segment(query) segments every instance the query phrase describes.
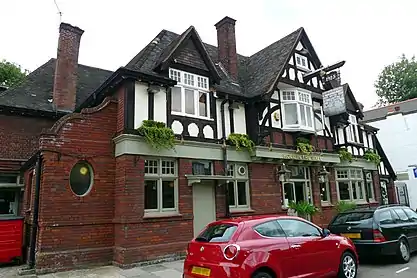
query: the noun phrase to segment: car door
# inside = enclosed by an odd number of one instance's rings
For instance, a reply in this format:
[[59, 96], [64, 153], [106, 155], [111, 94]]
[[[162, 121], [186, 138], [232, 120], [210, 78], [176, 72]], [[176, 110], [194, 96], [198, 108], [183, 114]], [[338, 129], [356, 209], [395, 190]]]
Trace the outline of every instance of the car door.
[[412, 251], [417, 251], [417, 213], [409, 208], [407, 207], [402, 208], [407, 215], [410, 220], [409, 229], [410, 229], [409, 233], [409, 241]]
[[286, 234], [290, 249], [290, 257], [288, 260], [289, 265], [288, 267], [293, 275], [288, 277], [320, 277], [328, 273], [332, 270], [332, 266], [336, 248], [336, 244], [329, 239], [323, 237], [320, 229], [310, 223], [301, 220], [287, 218], [289, 219], [279, 219], [277, 221]]

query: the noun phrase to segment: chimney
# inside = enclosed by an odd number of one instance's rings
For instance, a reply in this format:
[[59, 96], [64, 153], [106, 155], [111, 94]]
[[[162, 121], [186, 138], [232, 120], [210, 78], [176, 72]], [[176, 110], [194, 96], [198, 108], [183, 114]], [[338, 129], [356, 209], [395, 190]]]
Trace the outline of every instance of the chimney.
[[76, 101], [76, 96], [77, 74], [79, 50], [81, 37], [84, 32], [83, 30], [79, 28], [66, 23], [61, 23], [59, 31], [60, 31], [58, 45], [53, 92], [53, 102], [57, 110], [64, 111], [72, 111], [75, 109]]
[[231, 76], [236, 80], [238, 75], [237, 64], [236, 39], [235, 36], [235, 24], [236, 20], [226, 16], [226, 17], [219, 21], [215, 26], [217, 30], [218, 50], [218, 59], [226, 69]]

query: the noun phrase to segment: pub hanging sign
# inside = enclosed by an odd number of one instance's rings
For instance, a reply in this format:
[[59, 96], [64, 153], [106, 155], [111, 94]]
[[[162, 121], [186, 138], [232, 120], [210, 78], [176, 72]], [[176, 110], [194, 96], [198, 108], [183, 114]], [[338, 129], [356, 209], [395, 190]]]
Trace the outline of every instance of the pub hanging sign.
[[323, 109], [324, 115], [328, 117], [338, 115], [345, 113], [346, 113], [346, 101], [343, 86], [339, 86], [339, 87], [326, 91], [322, 93], [323, 101]]

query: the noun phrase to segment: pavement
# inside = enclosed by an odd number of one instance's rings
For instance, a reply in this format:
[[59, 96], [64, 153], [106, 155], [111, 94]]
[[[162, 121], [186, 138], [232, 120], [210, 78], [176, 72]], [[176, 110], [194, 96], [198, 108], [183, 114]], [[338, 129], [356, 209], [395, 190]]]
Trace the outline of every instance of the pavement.
[[[182, 273], [183, 261], [175, 261], [158, 264], [128, 269], [123, 269], [113, 266], [98, 267], [98, 268], [62, 272], [36, 276], [39, 278], [120, 278], [182, 278]], [[414, 255], [408, 264], [399, 264], [393, 263], [391, 258], [378, 259], [376, 262], [361, 262], [359, 269], [357, 278], [371, 278], [386, 277], [392, 278], [396, 277], [401, 278], [417, 278], [417, 255]], [[25, 278], [25, 276], [18, 276], [17, 271], [22, 267], [11, 266], [0, 267], [0, 278]]]

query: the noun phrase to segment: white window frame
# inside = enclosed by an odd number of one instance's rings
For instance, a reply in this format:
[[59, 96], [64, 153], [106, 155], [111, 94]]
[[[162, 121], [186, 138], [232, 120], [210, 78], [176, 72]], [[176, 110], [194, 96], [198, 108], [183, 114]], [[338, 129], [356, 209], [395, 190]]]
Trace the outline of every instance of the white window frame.
[[366, 171], [366, 187], [370, 182], [371, 186], [370, 185], [371, 190], [370, 195], [368, 197], [370, 201], [376, 201], [375, 197], [375, 193], [373, 179], [372, 172], [370, 171]]
[[[291, 88], [287, 89], [281, 89], [280, 95], [282, 114], [283, 119], [282, 126], [284, 131], [297, 131], [299, 130], [311, 132], [315, 132], [315, 121], [313, 105], [312, 99], [311, 92], [297, 88]], [[296, 104], [297, 110], [297, 124], [287, 124], [285, 109], [286, 104]], [[301, 109], [304, 109], [305, 113], [305, 117], [306, 125], [302, 125], [301, 113]], [[310, 112], [311, 127], [308, 125], [307, 108]], [[288, 95], [294, 93], [294, 99], [285, 99]]]
[[[211, 117], [211, 109], [209, 85], [209, 78], [199, 75], [175, 69], [169, 67], [169, 77], [177, 81], [177, 85], [174, 86], [181, 89], [181, 111], [173, 111], [171, 107], [171, 114], [176, 115], [202, 119], [209, 120], [213, 120]], [[185, 89], [194, 91], [194, 114], [186, 113], [185, 108]], [[199, 101], [200, 93], [204, 93], [206, 96], [206, 108], [207, 106], [206, 116], [200, 116], [199, 105]], [[173, 94], [171, 94], [171, 98], [174, 98]]]
[[19, 214], [19, 204], [21, 191], [18, 187], [14, 186], [15, 187], [0, 187], [0, 191], [9, 191], [14, 192], [15, 196], [15, 199], [13, 203], [13, 208], [14, 213], [0, 214], [0, 216], [9, 216], [13, 215], [14, 216], [18, 216]]
[[[308, 59], [307, 57], [302, 55], [298, 53], [295, 53], [295, 64], [297, 67], [298, 68], [309, 71], [311, 70], [308, 68]], [[305, 66], [301, 63], [304, 61], [305, 62]], [[298, 63], [298, 59], [300, 59], [300, 63]]]
[[[286, 182], [281, 182], [281, 186], [282, 194], [281, 198], [282, 208], [284, 209], [288, 209], [288, 205], [285, 200], [285, 189], [284, 184], [288, 183], [292, 183], [292, 189], [294, 193], [295, 202], [301, 201], [302, 200], [297, 200], [295, 194], [295, 182], [303, 182], [304, 184], [304, 190], [306, 195], [305, 198], [308, 199], [303, 201], [307, 201], [312, 204], [313, 204], [313, 197], [312, 186], [310, 178], [311, 176], [310, 169], [309, 167], [301, 166], [289, 166], [292, 172], [292, 170], [300, 167], [304, 168], [304, 178], [300, 179], [301, 178], [291, 178]], [[307, 195], [311, 196], [310, 197], [309, 199]]]
[[[146, 180], [150, 180], [157, 181], [157, 209], [146, 209], [144, 208], [145, 216], [151, 216], [154, 214], [158, 215], [163, 214], [178, 214], [178, 164], [175, 159], [165, 158], [156, 158], [150, 157], [145, 159], [144, 178], [144, 182], [143, 186], [145, 187]], [[163, 181], [174, 181], [174, 208], [163, 208], [163, 192], [162, 194], [163, 186]], [[174, 174], [162, 174], [162, 161], [174, 162]], [[157, 173], [146, 173], [146, 161], [157, 161]], [[146, 198], [145, 193], [144, 189], [144, 198]], [[146, 201], [144, 199], [144, 206]]]
[[347, 128], [346, 132], [347, 138], [346, 137], [347, 142], [354, 143], [360, 143], [359, 136], [358, 124], [357, 119], [355, 115], [349, 114], [349, 125]]
[[[341, 201], [340, 195], [340, 191], [339, 182], [343, 182], [348, 183], [349, 197], [349, 199], [345, 199], [342, 201], [349, 201], [358, 203], [362, 203], [366, 202], [366, 193], [363, 172], [361, 168], [338, 168], [335, 173], [336, 179], [336, 185], [338, 200]], [[363, 198], [359, 198], [355, 199], [353, 197], [353, 187], [355, 187], [355, 188], [359, 195], [360, 191], [361, 190]], [[338, 173], [347, 171], [347, 176], [345, 177], [340, 177]], [[352, 173], [359, 173], [360, 171], [360, 176], [358, 176]]]
[[[244, 211], [250, 210], [250, 188], [248, 172], [248, 168], [246, 164], [229, 163], [228, 168], [228, 176], [232, 176], [234, 180], [228, 180], [228, 182], [227, 186], [229, 186], [229, 183], [233, 183], [234, 193], [234, 201], [235, 205], [229, 205], [229, 208], [231, 212], [235, 212]], [[238, 182], [245, 182], [246, 190], [245, 189], [246, 195], [246, 205], [239, 205], [238, 202]], [[243, 175], [239, 174], [237, 170], [241, 167], [245, 167], [245, 174]]]

